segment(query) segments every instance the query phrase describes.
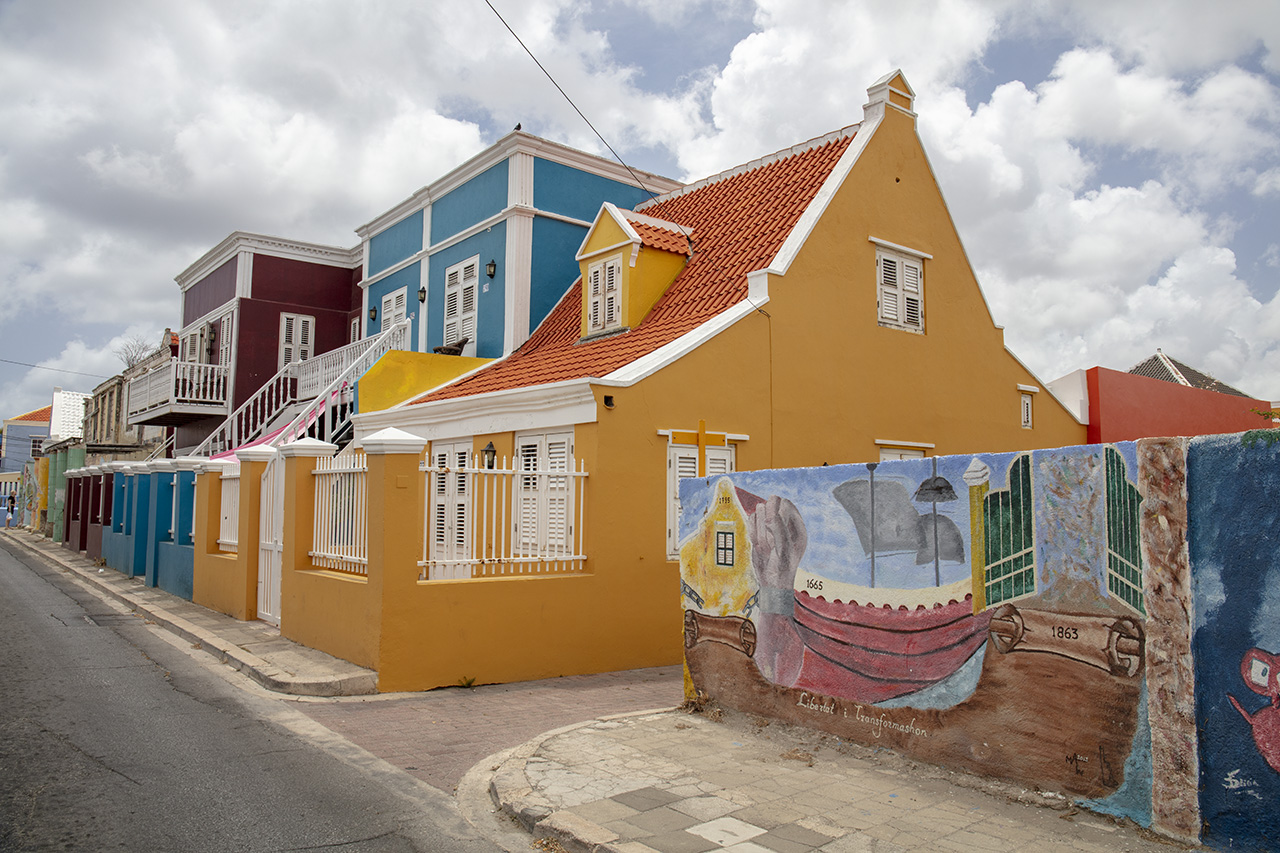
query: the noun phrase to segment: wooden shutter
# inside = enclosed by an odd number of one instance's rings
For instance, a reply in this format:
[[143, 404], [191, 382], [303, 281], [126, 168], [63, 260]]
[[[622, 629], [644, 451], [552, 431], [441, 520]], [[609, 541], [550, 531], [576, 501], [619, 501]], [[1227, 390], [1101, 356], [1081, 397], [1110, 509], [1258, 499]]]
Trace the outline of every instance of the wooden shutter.
[[383, 296], [381, 304], [381, 330], [385, 332], [406, 317], [407, 288], [402, 288]]
[[920, 265], [913, 261], [901, 261], [902, 281], [903, 323], [913, 328], [922, 328], [922, 270]]
[[525, 437], [520, 439], [517, 449], [517, 497], [516, 538], [520, 551], [527, 554], [537, 552], [539, 544], [538, 526], [541, 478], [537, 473], [541, 446], [541, 437]]
[[232, 315], [229, 314], [221, 318], [219, 325], [218, 338], [219, 356], [218, 365], [225, 367], [230, 366], [231, 360], [232, 328]]
[[279, 367], [282, 368], [287, 364], [308, 359], [312, 356], [314, 348], [314, 316], [281, 313]]
[[[435, 480], [432, 496], [431, 533], [431, 558], [438, 560], [464, 560], [470, 557], [470, 529], [469, 474], [462, 470], [469, 465], [471, 444], [465, 441], [450, 444], [433, 445], [431, 458], [434, 467], [451, 469], [444, 473], [438, 472], [432, 475]], [[469, 566], [462, 565], [443, 568], [437, 577], [469, 578], [472, 574]]]
[[588, 331], [594, 331], [599, 329], [603, 326], [602, 308], [603, 286], [603, 264], [593, 264], [589, 270]]
[[465, 337], [468, 341], [463, 354], [474, 355], [477, 331], [478, 259], [473, 259], [446, 270], [446, 280], [443, 343], [450, 346]]
[[900, 322], [899, 297], [899, 275], [897, 259], [878, 255], [879, 273], [880, 318], [889, 322], [896, 323]]
[[680, 505], [679, 496], [679, 482], [683, 479], [698, 477], [698, 450], [696, 446], [677, 445], [671, 444], [668, 449], [667, 528], [667, 549], [669, 555], [677, 554], [679, 545], [678, 538]]
[[619, 324], [620, 318], [620, 264], [616, 261], [611, 261], [605, 264], [604, 299], [604, 311], [603, 326], [608, 328]]

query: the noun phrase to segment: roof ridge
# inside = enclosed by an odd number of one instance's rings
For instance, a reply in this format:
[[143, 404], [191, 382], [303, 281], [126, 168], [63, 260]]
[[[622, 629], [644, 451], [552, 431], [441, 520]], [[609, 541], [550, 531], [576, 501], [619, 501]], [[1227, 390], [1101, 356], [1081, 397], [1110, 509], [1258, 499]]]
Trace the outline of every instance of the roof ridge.
[[632, 212], [638, 212], [650, 207], [717, 183], [754, 170], [778, 161], [856, 134], [862, 123], [855, 123], [812, 139], [799, 143], [702, 179], [666, 193], [652, 198], [635, 206]]
[[1162, 349], [1157, 348], [1156, 356], [1170, 371], [1180, 385], [1191, 387], [1191, 383], [1185, 376], [1174, 361], [1170, 357], [1163, 353]]

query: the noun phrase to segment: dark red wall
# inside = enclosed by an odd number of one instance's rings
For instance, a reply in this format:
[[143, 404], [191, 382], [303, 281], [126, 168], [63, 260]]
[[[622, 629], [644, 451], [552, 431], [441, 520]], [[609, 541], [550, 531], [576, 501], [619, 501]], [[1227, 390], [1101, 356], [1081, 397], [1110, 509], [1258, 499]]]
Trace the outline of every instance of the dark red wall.
[[1086, 371], [1089, 401], [1088, 443], [1105, 443], [1150, 437], [1189, 436], [1238, 432], [1273, 426], [1270, 422], [1251, 412], [1252, 408], [1269, 411], [1271, 405], [1264, 401], [1194, 388], [1105, 368], [1095, 367]]
[[250, 295], [255, 300], [309, 305], [316, 308], [349, 312], [351, 308], [353, 278], [351, 269], [311, 263], [256, 254], [253, 260], [252, 285]]
[[213, 310], [235, 297], [238, 259], [233, 257], [190, 288], [183, 294], [183, 328]]

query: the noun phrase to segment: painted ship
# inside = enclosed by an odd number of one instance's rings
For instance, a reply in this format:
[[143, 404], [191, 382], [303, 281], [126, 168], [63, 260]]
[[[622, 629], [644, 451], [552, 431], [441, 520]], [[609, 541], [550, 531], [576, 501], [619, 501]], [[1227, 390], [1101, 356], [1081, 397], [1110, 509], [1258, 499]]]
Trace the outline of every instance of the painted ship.
[[[832, 494], [853, 520], [863, 552], [869, 560], [871, 586], [840, 582], [800, 570], [795, 582], [794, 625], [805, 646], [797, 687], [874, 703], [909, 695], [931, 686], [954, 674], [983, 646], [991, 618], [989, 612], [974, 613], [972, 576], [945, 585], [941, 581], [940, 562], [964, 564], [964, 540], [950, 519], [938, 514], [937, 504], [957, 500], [951, 484], [938, 475], [936, 458], [932, 477], [925, 479], [911, 498], [900, 482], [875, 482], [875, 464], [868, 465], [869, 479], [851, 480], [836, 487]], [[918, 588], [900, 588], [883, 584], [885, 571], [877, 578], [877, 554], [911, 555], [918, 566], [933, 562], [935, 585]], [[919, 514], [912, 503], [931, 503], [933, 511]]]

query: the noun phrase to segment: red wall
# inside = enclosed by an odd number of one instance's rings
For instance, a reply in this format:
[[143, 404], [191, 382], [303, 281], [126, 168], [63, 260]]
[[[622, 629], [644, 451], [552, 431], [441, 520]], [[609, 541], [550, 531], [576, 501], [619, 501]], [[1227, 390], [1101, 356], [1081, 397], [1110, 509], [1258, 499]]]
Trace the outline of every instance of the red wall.
[[187, 290], [183, 295], [183, 328], [197, 319], [234, 298], [236, 289], [238, 258], [233, 257]]
[[304, 262], [255, 253], [253, 261], [251, 296], [255, 300], [308, 305], [314, 308], [349, 312], [351, 308], [353, 280], [352, 269]]
[[1273, 424], [1249, 410], [1255, 408], [1266, 411], [1272, 408], [1268, 402], [1189, 387], [1147, 377], [1095, 366], [1086, 371], [1089, 402], [1088, 440], [1090, 444], [1132, 440], [1149, 437], [1184, 436], [1241, 432], [1249, 429], [1270, 428]]

